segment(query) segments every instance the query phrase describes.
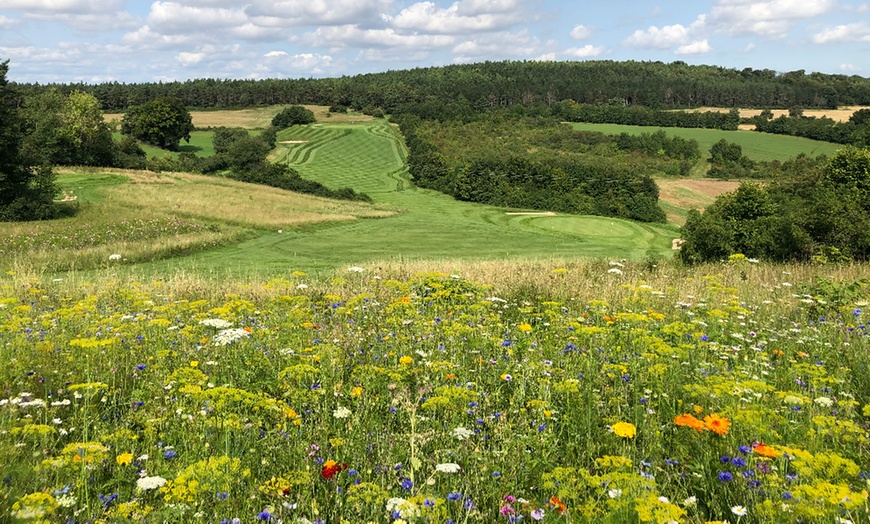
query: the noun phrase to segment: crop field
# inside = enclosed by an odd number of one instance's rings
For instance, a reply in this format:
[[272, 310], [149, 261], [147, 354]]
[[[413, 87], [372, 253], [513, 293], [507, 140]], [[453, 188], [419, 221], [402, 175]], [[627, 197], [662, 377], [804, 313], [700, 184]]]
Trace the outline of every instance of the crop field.
[[650, 133], [662, 129], [670, 135], [698, 141], [702, 157], [706, 157], [712, 145], [722, 139], [739, 144], [746, 156], [753, 160], [769, 161], [774, 160], [785, 161], [802, 153], [811, 156], [832, 155], [842, 146], [826, 142], [817, 141], [804, 138], [747, 131], [725, 131], [709, 129], [667, 128], [611, 124], [571, 123], [572, 127], [577, 130], [594, 131], [610, 134], [628, 133], [633, 134]]
[[[278, 105], [235, 110], [190, 111], [194, 126], [198, 128], [229, 127], [239, 127], [251, 130], [262, 129], [269, 126], [273, 118], [286, 106]], [[319, 122], [329, 122], [340, 123], [373, 121], [372, 117], [351, 111], [347, 113], [329, 113], [329, 106], [311, 105], [303, 106], [312, 111]], [[115, 121], [120, 122], [124, 115], [123, 113], [105, 113], [103, 119], [108, 122]]]
[[870, 295], [864, 267], [767, 266], [734, 257], [730, 262], [698, 269], [601, 261], [459, 263], [454, 274], [415, 271], [423, 264], [346, 267], [321, 280], [298, 270], [267, 280], [227, 280], [175, 273], [140, 281], [111, 270], [98, 276], [71, 273], [53, 278], [22, 274], [0, 276], [0, 420], [0, 453], [4, 458], [0, 511], [16, 520], [112, 522], [454, 522], [689, 523], [868, 522], [870, 381], [866, 305]]

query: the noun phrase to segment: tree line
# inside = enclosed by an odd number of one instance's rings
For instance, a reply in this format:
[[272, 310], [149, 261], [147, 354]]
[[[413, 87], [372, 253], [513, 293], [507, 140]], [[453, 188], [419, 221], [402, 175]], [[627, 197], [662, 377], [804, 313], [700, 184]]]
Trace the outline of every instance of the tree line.
[[784, 175], [763, 185], [744, 183], [736, 191], [722, 195], [702, 213], [695, 210], [691, 211], [682, 230], [683, 243], [678, 257], [686, 263], [717, 261], [738, 253], [748, 257], [778, 261], [804, 261], [839, 262], [851, 260], [870, 261], [870, 150], [847, 145], [831, 158], [799, 157], [786, 163]]
[[95, 95], [104, 110], [121, 111], [144, 104], [156, 98], [171, 97], [192, 108], [235, 108], [262, 105], [307, 103], [350, 107], [358, 110], [368, 107], [395, 114], [405, 105], [437, 101], [444, 104], [459, 101], [475, 112], [518, 105], [548, 107], [566, 99], [582, 104], [607, 104], [615, 99], [625, 105], [667, 109], [706, 106], [728, 107], [833, 108], [842, 105], [870, 105], [870, 80], [856, 75], [808, 74], [802, 70], [780, 73], [767, 69], [737, 69], [706, 65], [688, 65], [683, 62], [598, 61], [577, 62], [502, 61], [420, 68], [319, 79], [273, 79], [257, 80], [199, 79], [177, 82], [74, 84], [16, 84], [17, 91], [28, 95], [54, 88], [64, 94], [79, 91]]
[[415, 115], [406, 115], [398, 119], [409, 150], [408, 167], [416, 185], [437, 190], [462, 200], [499, 206], [618, 217], [650, 222], [665, 222], [665, 214], [658, 204], [658, 188], [652, 176], [684, 176], [700, 156], [697, 141], [668, 136], [662, 131], [634, 136], [626, 134], [609, 136], [601, 133], [576, 131], [554, 119], [519, 117], [504, 113], [488, 113], [470, 121], [454, 120], [443, 122], [422, 119]]

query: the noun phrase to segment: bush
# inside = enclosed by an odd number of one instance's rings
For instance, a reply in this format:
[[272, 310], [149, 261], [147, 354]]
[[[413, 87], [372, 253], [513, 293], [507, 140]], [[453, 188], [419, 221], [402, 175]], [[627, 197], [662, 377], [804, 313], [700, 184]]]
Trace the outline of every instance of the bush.
[[279, 130], [284, 129], [293, 125], [303, 125], [313, 123], [316, 121], [314, 113], [302, 106], [298, 105], [294, 105], [284, 109], [272, 119], [271, 125]]

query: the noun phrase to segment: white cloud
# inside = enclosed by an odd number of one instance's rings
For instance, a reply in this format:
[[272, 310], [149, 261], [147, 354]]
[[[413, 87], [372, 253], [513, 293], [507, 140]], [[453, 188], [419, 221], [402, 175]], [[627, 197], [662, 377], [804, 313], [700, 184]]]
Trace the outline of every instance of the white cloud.
[[680, 24], [666, 26], [660, 28], [652, 26], [645, 30], [637, 30], [623, 42], [626, 46], [646, 48], [666, 49], [686, 42], [689, 38], [690, 29]]
[[[505, 9], [507, 3], [512, 6], [518, 2], [505, 0], [495, 0], [491, 2], [465, 0], [454, 3], [445, 9], [439, 8], [433, 1], [418, 2], [403, 10], [397, 15], [391, 19], [391, 24], [396, 28], [412, 31], [421, 31], [438, 34], [454, 34], [472, 32], [494, 31], [505, 29], [527, 18], [522, 9]], [[486, 11], [487, 6], [492, 11]]]
[[530, 35], [526, 30], [518, 32], [506, 32], [481, 35], [461, 42], [452, 48], [454, 55], [454, 62], [465, 63], [489, 58], [494, 56], [511, 59], [528, 59], [546, 54], [550, 51], [535, 37]]
[[695, 42], [682, 46], [676, 49], [675, 53], [679, 55], [694, 54], [704, 54], [710, 52], [712, 49], [708, 42], [709, 41], [705, 39], [700, 41]]
[[181, 34], [167, 35], [154, 32], [150, 27], [146, 25], [133, 32], [127, 33], [122, 37], [122, 41], [127, 44], [137, 46], [143, 49], [154, 49], [169, 48], [187, 46], [198, 43], [202, 40], [195, 35], [185, 35]]
[[384, 29], [363, 29], [355, 25], [320, 27], [310, 34], [306, 35], [306, 39], [313, 45], [339, 48], [350, 47], [375, 47], [390, 48], [394, 47], [428, 49], [449, 47], [455, 43], [454, 36], [438, 35], [402, 34], [390, 28]]
[[206, 58], [206, 54], [202, 52], [195, 53], [185, 52], [179, 52], [175, 57], [176, 61], [185, 66], [189, 66], [194, 65], [201, 62]]
[[243, 25], [248, 21], [245, 13], [239, 9], [231, 9], [208, 7], [194, 7], [175, 2], [162, 2], [158, 1], [153, 3], [147, 19], [149, 28], [153, 31], [166, 35], [190, 33], [199, 30], [209, 30], [231, 28]]
[[857, 71], [858, 68], [852, 64], [846, 63], [839, 65], [839, 70], [846, 72], [852, 72]]
[[563, 54], [567, 55], [574, 58], [587, 58], [598, 57], [606, 51], [606, 48], [602, 46], [598, 47], [595, 47], [591, 45], [586, 45], [579, 48], [572, 48], [565, 50]]
[[288, 56], [288, 53], [284, 51], [271, 51], [264, 54], [265, 57], [270, 58]]
[[835, 5], [835, 0], [767, 0], [763, 1], [743, 0], [717, 0], [709, 16], [709, 24], [717, 30], [733, 35], [755, 34], [771, 38], [781, 38], [785, 36], [796, 21], [813, 18], [826, 13], [833, 9]]
[[543, 62], [551, 62], [556, 60], [556, 53], [554, 52], [549, 52], [551, 53], [546, 53], [533, 59], [534, 61]]
[[870, 41], [870, 24], [863, 21], [850, 24], [836, 26], [831, 28], [828, 28], [812, 36], [812, 41], [817, 44], [822, 44], [845, 41]]
[[19, 10], [28, 13], [36, 13], [40, 12], [48, 14], [58, 15], [63, 14], [83, 14], [104, 13], [108, 11], [120, 11], [123, 3], [119, 0], [4, 0], [2, 8], [9, 10]]
[[365, 25], [381, 21], [381, 15], [387, 11], [392, 0], [253, 0], [245, 8], [245, 12], [254, 24], [269, 27], [307, 26], [339, 25], [358, 24]]
[[571, 38], [578, 40], [586, 40], [592, 36], [592, 29], [589, 27], [581, 24], [577, 24], [572, 30], [570, 34]]

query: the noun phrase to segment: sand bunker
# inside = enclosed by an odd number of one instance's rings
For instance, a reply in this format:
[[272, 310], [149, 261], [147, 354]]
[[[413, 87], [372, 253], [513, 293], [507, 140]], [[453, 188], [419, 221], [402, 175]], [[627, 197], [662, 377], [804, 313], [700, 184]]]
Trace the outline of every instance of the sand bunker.
[[548, 212], [506, 212], [505, 215], [520, 215], [541, 216], [556, 216], [556, 212]]
[[306, 143], [309, 141], [307, 140], [284, 140], [277, 143], [284, 144], [295, 144]]

